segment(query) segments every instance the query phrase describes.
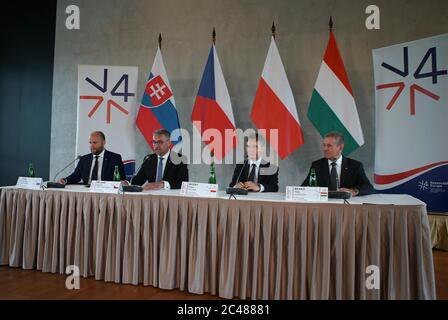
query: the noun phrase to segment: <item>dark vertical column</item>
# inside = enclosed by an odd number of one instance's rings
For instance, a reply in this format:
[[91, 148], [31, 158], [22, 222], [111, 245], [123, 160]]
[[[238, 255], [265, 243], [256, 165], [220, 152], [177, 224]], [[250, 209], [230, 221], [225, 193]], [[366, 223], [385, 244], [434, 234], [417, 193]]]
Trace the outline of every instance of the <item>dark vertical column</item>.
[[14, 1], [9, 4], [2, 4], [0, 23], [0, 170], [0, 185], [8, 185], [15, 184], [18, 176], [26, 174], [29, 161], [34, 163], [36, 176], [48, 179], [50, 158], [51, 113], [52, 95], [52, 86], [55, 42], [56, 0], [46, 1], [28, 2]]

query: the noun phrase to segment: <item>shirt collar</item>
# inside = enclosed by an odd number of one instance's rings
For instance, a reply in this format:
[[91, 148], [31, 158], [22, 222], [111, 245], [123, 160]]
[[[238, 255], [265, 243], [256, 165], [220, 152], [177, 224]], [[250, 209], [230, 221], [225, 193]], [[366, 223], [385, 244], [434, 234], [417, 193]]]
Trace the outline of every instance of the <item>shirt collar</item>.
[[[170, 153], [170, 149], [168, 152], [163, 155], [161, 155], [161, 156], [165, 162], [165, 160], [166, 160]], [[158, 160], [160, 156], [158, 156], [157, 155]]]
[[[342, 163], [342, 158], [343, 158], [341, 154], [338, 159], [336, 161], [336, 165], [339, 167], [341, 167]], [[333, 162], [332, 160], [328, 160], [328, 164], [330, 167], [332, 162]]]
[[[100, 158], [104, 158], [105, 149], [103, 149], [103, 151], [97, 156]], [[95, 156], [97, 155], [93, 154], [93, 158], [95, 158]]]
[[261, 163], [261, 160], [263, 159], [260, 158], [258, 159], [255, 161], [254, 161], [250, 159], [249, 162], [250, 166], [252, 166], [252, 164], [256, 164], [257, 167], [259, 167]]

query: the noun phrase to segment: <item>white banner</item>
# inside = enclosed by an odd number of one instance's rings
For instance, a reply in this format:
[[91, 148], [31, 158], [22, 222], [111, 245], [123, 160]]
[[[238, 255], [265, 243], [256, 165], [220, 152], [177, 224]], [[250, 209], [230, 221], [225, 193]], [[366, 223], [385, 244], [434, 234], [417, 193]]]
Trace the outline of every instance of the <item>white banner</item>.
[[408, 193], [427, 203], [429, 211], [448, 211], [448, 138], [448, 34], [442, 35], [373, 50], [373, 59], [375, 82], [376, 124], [375, 179], [375, 188], [383, 193]]
[[106, 149], [121, 154], [125, 168], [126, 174], [129, 178], [135, 171], [135, 134], [136, 130], [135, 121], [139, 103], [136, 94], [138, 78], [138, 68], [123, 66], [104, 66], [78, 65], [78, 100], [76, 150], [76, 155], [83, 155], [90, 152], [88, 140], [91, 131], [102, 131], [106, 137]]

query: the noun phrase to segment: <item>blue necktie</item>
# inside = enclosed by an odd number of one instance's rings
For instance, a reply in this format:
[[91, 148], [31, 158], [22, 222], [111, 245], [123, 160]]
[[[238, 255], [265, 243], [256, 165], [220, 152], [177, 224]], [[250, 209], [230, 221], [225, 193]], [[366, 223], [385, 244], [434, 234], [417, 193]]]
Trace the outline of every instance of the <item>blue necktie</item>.
[[163, 157], [159, 156], [159, 160], [157, 169], [156, 182], [160, 182], [162, 180], [163, 176]]

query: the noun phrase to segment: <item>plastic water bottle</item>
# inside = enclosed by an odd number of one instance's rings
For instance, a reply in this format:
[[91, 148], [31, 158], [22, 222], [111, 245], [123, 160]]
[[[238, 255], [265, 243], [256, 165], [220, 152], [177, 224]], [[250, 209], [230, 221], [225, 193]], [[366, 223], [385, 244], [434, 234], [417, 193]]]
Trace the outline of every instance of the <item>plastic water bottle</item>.
[[212, 159], [212, 162], [210, 166], [210, 170], [208, 182], [210, 184], [216, 184], [216, 174], [214, 161]]
[[118, 167], [118, 165], [116, 165], [114, 171], [113, 177], [113, 181], [121, 181], [120, 175]]
[[28, 177], [34, 177], [35, 175], [33, 163], [29, 163], [28, 170]]
[[317, 187], [317, 180], [316, 175], [315, 168], [311, 168], [310, 173], [309, 182], [309, 186], [312, 187]]

